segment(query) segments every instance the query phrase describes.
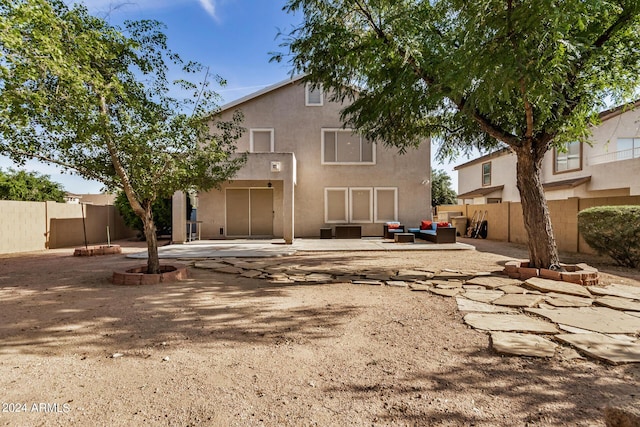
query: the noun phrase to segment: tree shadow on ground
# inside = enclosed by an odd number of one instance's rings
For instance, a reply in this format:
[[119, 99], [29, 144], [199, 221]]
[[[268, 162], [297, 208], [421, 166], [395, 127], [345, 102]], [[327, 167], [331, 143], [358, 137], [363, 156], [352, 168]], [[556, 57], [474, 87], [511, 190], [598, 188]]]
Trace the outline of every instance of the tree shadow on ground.
[[[464, 354], [464, 363], [451, 364], [435, 369], [416, 370], [413, 374], [400, 378], [396, 377], [387, 382], [371, 384], [361, 382], [325, 388], [327, 394], [345, 394], [355, 401], [379, 399], [384, 401], [377, 413], [370, 414], [371, 419], [385, 424], [402, 425], [482, 425], [501, 426], [512, 425], [514, 417], [520, 420], [519, 425], [592, 425], [603, 418], [602, 411], [608, 404], [626, 396], [638, 396], [640, 385], [627, 379], [640, 376], [640, 366], [628, 365], [622, 368], [616, 379], [599, 377], [594, 374], [591, 362], [576, 363], [514, 357], [503, 357], [488, 350], [482, 350]], [[504, 423], [503, 416], [511, 421]]]

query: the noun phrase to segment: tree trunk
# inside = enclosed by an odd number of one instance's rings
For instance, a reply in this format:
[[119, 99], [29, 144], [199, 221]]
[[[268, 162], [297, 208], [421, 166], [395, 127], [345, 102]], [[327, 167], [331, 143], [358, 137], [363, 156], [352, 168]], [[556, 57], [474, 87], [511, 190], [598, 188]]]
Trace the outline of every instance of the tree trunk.
[[525, 229], [528, 237], [528, 243], [530, 266], [537, 268], [548, 268], [559, 263], [559, 258], [545, 194], [541, 179], [541, 168], [543, 155], [536, 156], [535, 151], [525, 144], [525, 147], [515, 148], [517, 159], [517, 185], [520, 195]]
[[160, 264], [158, 252], [156, 228], [151, 207], [152, 203], [149, 202], [144, 205], [144, 217], [142, 218], [144, 231], [147, 244], [148, 253], [147, 274], [160, 274]]

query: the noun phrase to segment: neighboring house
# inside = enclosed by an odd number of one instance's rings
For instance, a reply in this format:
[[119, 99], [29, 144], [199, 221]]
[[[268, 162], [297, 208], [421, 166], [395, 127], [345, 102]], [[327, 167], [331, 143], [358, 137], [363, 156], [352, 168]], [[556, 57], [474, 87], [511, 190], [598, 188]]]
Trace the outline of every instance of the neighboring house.
[[[243, 112], [246, 132], [237, 142], [237, 152], [249, 152], [246, 164], [233, 179], [218, 190], [198, 194], [197, 206], [202, 238], [283, 238], [288, 244], [296, 237], [318, 237], [321, 229], [343, 224], [361, 225], [363, 236], [381, 236], [384, 222], [397, 221], [417, 227], [421, 219], [430, 218], [430, 141], [424, 141], [418, 149], [409, 148], [403, 156], [395, 149], [370, 142], [351, 130], [344, 129], [340, 117], [341, 104], [329, 101], [326, 93], [303, 83], [298, 76], [247, 96], [222, 107], [221, 119], [228, 120], [236, 109]], [[184, 195], [177, 193], [174, 197], [173, 241], [185, 241]]]
[[[634, 103], [605, 111], [600, 114], [601, 123], [592, 129], [591, 145], [577, 142], [569, 144], [565, 153], [553, 148], [544, 156], [542, 168], [542, 182], [548, 200], [559, 200], [573, 198], [584, 198], [631, 196], [640, 195], [640, 100]], [[454, 168], [458, 173], [458, 204], [479, 204], [509, 202], [519, 202], [520, 198], [516, 183], [516, 156], [509, 149], [505, 148], [465, 163]]]
[[66, 193], [65, 198], [65, 203], [72, 204], [90, 204], [103, 206], [110, 205], [114, 205], [116, 195], [108, 193], [94, 194], [80, 194]]

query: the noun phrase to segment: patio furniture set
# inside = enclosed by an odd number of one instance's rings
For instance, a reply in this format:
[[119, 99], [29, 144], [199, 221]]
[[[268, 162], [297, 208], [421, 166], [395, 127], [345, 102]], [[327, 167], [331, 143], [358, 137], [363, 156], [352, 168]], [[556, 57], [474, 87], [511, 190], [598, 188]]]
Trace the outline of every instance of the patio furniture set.
[[438, 222], [423, 220], [418, 228], [407, 228], [398, 222], [388, 222], [383, 226], [384, 233], [384, 237], [388, 239], [393, 239], [397, 243], [408, 243], [415, 242], [416, 237], [438, 244], [445, 243], [456, 243], [456, 228], [447, 222]]

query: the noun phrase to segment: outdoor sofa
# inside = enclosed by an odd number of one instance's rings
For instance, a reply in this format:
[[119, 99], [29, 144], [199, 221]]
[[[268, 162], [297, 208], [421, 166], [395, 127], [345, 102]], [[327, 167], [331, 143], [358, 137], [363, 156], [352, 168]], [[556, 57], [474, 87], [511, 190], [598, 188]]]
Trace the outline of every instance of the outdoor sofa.
[[456, 228], [447, 222], [439, 222], [437, 223], [432, 221], [422, 220], [419, 228], [408, 228], [408, 232], [413, 233], [417, 237], [437, 244], [446, 243], [456, 243]]

